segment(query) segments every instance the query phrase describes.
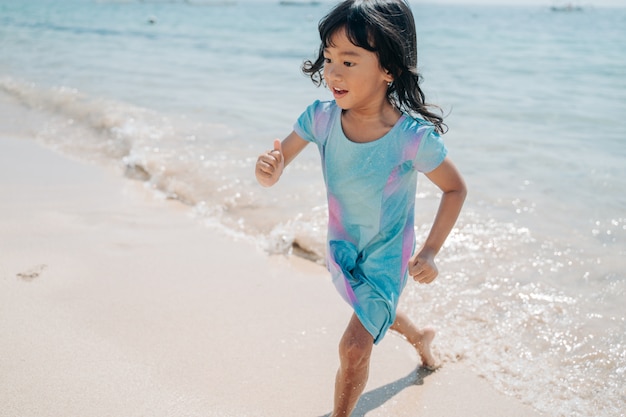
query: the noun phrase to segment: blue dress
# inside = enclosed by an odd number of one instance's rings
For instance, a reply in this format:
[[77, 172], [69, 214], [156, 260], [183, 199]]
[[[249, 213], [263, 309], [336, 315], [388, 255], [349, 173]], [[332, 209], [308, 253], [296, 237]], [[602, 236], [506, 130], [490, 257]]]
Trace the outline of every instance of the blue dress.
[[433, 125], [425, 121], [403, 114], [389, 132], [377, 140], [366, 143], [351, 142], [344, 134], [341, 124], [342, 109], [333, 101], [321, 102], [316, 100], [299, 118], [294, 127], [295, 132], [305, 140], [315, 143], [319, 149], [327, 192], [329, 218], [327, 244], [327, 265], [334, 283], [342, 297], [351, 305], [362, 324], [378, 343], [395, 320], [396, 308], [408, 275], [408, 262], [415, 248], [414, 219], [417, 172], [429, 173], [445, 159], [447, 151]]

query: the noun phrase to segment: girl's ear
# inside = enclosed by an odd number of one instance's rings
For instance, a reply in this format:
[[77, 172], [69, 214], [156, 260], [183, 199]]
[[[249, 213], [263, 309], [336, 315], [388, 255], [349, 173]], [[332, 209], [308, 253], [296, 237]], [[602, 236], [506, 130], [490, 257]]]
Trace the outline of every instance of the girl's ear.
[[385, 74], [384, 79], [387, 83], [391, 83], [394, 81], [394, 77], [393, 76], [389, 70], [385, 69], [384, 72]]

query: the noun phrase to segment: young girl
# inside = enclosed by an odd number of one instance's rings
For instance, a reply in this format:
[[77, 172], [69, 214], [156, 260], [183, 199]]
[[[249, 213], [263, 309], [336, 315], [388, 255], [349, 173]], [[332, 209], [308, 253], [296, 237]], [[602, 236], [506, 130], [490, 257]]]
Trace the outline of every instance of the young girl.
[[[424, 366], [431, 369], [437, 366], [430, 348], [435, 330], [417, 328], [405, 314], [395, 311], [408, 274], [420, 283], [431, 283], [439, 273], [434, 260], [457, 219], [466, 194], [465, 182], [451, 161], [439, 136], [445, 129], [442, 117], [430, 111], [419, 85], [420, 77], [417, 71], [416, 37], [414, 20], [411, 10], [403, 0], [345, 0], [334, 8], [319, 24], [321, 44], [317, 60], [304, 62], [303, 70], [318, 85], [324, 82], [336, 99], [328, 102], [316, 101], [300, 116], [291, 134], [283, 141], [275, 140], [273, 149], [259, 156], [254, 174], [262, 186], [271, 186], [278, 181], [284, 169], [310, 141], [319, 148], [327, 191], [329, 217], [328, 230], [327, 264], [337, 289], [355, 310], [339, 345], [340, 365], [336, 378], [334, 410], [332, 416], [349, 416], [366, 384], [372, 347], [381, 340], [389, 328], [400, 333], [416, 348]], [[442, 190], [441, 202], [429, 235], [419, 250], [415, 251], [414, 216], [417, 172], [423, 173]]]

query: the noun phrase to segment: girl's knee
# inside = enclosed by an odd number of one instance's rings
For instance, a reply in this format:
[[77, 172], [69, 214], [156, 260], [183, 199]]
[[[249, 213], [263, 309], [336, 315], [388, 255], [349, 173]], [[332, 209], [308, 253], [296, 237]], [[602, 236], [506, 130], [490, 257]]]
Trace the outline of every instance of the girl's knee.
[[342, 338], [339, 347], [339, 353], [342, 364], [346, 367], [356, 368], [368, 363], [370, 358], [373, 345], [373, 340], [368, 333], [366, 337], [350, 336]]
[[370, 351], [363, 346], [356, 344], [348, 344], [340, 346], [340, 356], [342, 364], [348, 367], [358, 367], [365, 363], [369, 362], [370, 355]]

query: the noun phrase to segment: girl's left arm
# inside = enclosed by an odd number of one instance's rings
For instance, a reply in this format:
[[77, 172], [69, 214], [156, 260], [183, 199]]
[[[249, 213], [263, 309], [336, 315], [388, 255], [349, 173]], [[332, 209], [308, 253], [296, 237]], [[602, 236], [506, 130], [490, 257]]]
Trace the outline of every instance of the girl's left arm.
[[409, 264], [409, 272], [419, 283], [431, 283], [438, 274], [434, 259], [454, 226], [462, 208], [467, 192], [465, 183], [460, 173], [450, 159], [446, 157], [438, 167], [426, 175], [443, 193], [437, 213], [431, 229], [427, 238], [420, 250], [414, 255]]

